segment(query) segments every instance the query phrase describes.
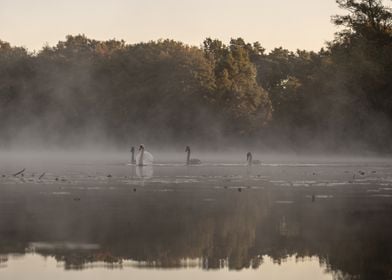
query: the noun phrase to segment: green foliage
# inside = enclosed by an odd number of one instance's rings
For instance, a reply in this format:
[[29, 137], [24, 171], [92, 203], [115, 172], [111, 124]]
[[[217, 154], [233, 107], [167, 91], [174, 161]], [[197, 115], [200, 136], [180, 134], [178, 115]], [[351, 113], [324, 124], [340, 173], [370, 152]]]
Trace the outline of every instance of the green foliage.
[[343, 31], [338, 33], [338, 39], [350, 40], [350, 38], [358, 38], [377, 41], [390, 39], [392, 24], [392, 16], [391, 9], [383, 4], [382, 0], [336, 0], [339, 7], [350, 12], [348, 15], [337, 15], [331, 18], [335, 25], [346, 27]]
[[271, 117], [271, 106], [268, 94], [257, 82], [256, 78], [257, 74], [254, 64], [250, 60], [250, 55], [253, 47], [247, 44], [240, 38], [231, 40], [229, 46], [226, 46], [221, 42], [217, 40], [212, 40], [208, 38], [204, 42], [204, 51], [206, 55], [212, 62], [214, 67], [215, 85], [216, 91], [212, 97], [213, 103], [218, 105], [217, 111], [222, 111], [222, 116], [226, 119], [230, 120], [230, 127], [226, 128], [232, 131], [237, 131], [243, 134], [254, 132], [267, 124]]
[[170, 39], [130, 45], [118, 40], [99, 41], [87, 38], [83, 35], [68, 36], [53, 47], [45, 46], [39, 53], [30, 54], [26, 49], [12, 46], [0, 40], [0, 128], [2, 132], [2, 143], [11, 143], [19, 134], [40, 137], [56, 143], [75, 141], [95, 130], [103, 136], [122, 143], [151, 140], [173, 142], [204, 141], [208, 143], [224, 139], [249, 138], [274, 145], [287, 144], [308, 148], [311, 143], [320, 143], [330, 149], [343, 149], [355, 142], [379, 150], [391, 150], [392, 124], [392, 12], [381, 0], [336, 0], [337, 4], [349, 14], [332, 16], [333, 23], [342, 28], [336, 34], [335, 39], [317, 53], [300, 50], [293, 52], [281, 47], [266, 52], [259, 42], [251, 44], [240, 38], [233, 39], [226, 45], [220, 40], [207, 38], [200, 49]]
[[[354, 131], [355, 137], [360, 137], [379, 146], [388, 147], [391, 134], [392, 104], [392, 82], [390, 78], [392, 69], [392, 14], [390, 9], [382, 4], [379, 0], [366, 0], [352, 1], [337, 1], [340, 7], [349, 11], [348, 15], [333, 17], [334, 24], [346, 28], [337, 34], [335, 41], [329, 44], [330, 58], [331, 62], [325, 69], [332, 80], [337, 82], [331, 89], [332, 94], [338, 102], [338, 106], [333, 107], [341, 107], [342, 123], [342, 129], [346, 131]], [[354, 126], [357, 131], [351, 130], [349, 126]], [[344, 92], [339, 97], [336, 92]]]
[[[225, 47], [226, 54], [220, 57], [216, 63], [208, 57], [203, 50], [170, 40], [127, 45], [122, 41], [111, 40], [102, 42], [90, 39], [82, 35], [70, 36], [53, 47], [46, 46], [36, 55], [28, 54], [25, 50], [11, 47], [8, 43], [2, 43], [1, 58], [8, 61], [1, 66], [8, 76], [2, 83], [2, 112], [9, 117], [3, 119], [2, 128], [11, 136], [14, 132], [13, 127], [17, 126], [28, 129], [27, 134], [39, 134], [53, 142], [68, 142], [70, 137], [88, 133], [87, 129], [104, 131], [107, 137], [120, 142], [145, 139], [185, 141], [192, 139], [208, 141], [220, 136], [221, 128], [225, 128], [225, 134], [233, 136], [243, 134], [263, 126], [266, 121], [263, 102], [268, 105], [268, 96], [256, 83], [254, 66], [250, 63], [247, 53], [231, 45], [232, 51]], [[220, 75], [227, 70], [227, 81]], [[25, 87], [20, 89], [20, 79], [24, 80]]]

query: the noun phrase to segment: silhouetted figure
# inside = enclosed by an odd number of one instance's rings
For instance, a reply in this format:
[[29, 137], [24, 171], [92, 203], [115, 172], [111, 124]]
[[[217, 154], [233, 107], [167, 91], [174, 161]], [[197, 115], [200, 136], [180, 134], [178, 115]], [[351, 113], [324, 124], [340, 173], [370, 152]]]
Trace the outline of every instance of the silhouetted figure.
[[253, 159], [252, 154], [253, 153], [249, 152], [247, 154], [247, 163], [248, 165], [252, 165]]
[[142, 143], [139, 147], [140, 156], [139, 154], [138, 159], [137, 165], [139, 166], [143, 166], [144, 151], [145, 149], [143, 144]]
[[130, 151], [131, 153], [131, 162], [132, 164], [136, 164], [135, 155], [135, 150], [134, 146], [132, 146]]
[[190, 147], [188, 146], [186, 146], [185, 152], [187, 152], [186, 163], [188, 165], [192, 165], [201, 164], [201, 160], [196, 158], [192, 158], [192, 159], [190, 158], [191, 152]]
[[253, 157], [251, 152], [248, 152], [247, 155], [247, 163], [248, 165], [257, 164], [261, 164], [261, 161], [259, 160], [253, 160]]
[[154, 159], [151, 153], [148, 152], [145, 148], [143, 144], [140, 144], [138, 151], [138, 152], [135, 157], [136, 163], [137, 166], [142, 167], [147, 166], [151, 166], [153, 165], [153, 161]]

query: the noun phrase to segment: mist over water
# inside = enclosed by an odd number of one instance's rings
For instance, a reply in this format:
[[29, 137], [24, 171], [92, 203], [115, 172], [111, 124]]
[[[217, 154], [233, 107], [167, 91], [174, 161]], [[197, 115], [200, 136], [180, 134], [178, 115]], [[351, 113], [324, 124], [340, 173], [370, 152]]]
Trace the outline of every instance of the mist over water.
[[[232, 271], [239, 271], [245, 280], [261, 275], [282, 279], [303, 275], [299, 279], [349, 279], [353, 275], [379, 275], [378, 279], [387, 279], [391, 264], [387, 254], [377, 254], [380, 243], [388, 253], [390, 249], [389, 235], [391, 209], [392, 161], [384, 159], [355, 158], [342, 160], [338, 158], [309, 158], [253, 155], [262, 161], [260, 165], [246, 166], [245, 154], [225, 154], [195, 153], [202, 161], [201, 165], [185, 166], [185, 153], [155, 154], [156, 165], [143, 167], [130, 165], [130, 156], [119, 153], [96, 153], [18, 154], [12, 154], [0, 159], [0, 252], [5, 280], [18, 274], [23, 280], [32, 275], [46, 278], [50, 270], [64, 277], [93, 277], [92, 273], [101, 273], [120, 280], [130, 274], [148, 278], [153, 276], [158, 267], [166, 277], [174, 278], [204, 271], [203, 278], [232, 278]], [[14, 176], [23, 166], [24, 172]], [[27, 269], [34, 263], [35, 270]]]
[[[240, 146], [274, 152], [361, 153], [375, 152], [382, 155], [391, 151], [390, 139], [392, 130], [388, 95], [389, 77], [385, 59], [369, 57], [365, 59], [367, 67], [358, 66], [363, 73], [354, 80], [347, 66], [355, 63], [355, 57], [348, 56], [347, 61], [341, 57], [339, 44], [329, 46], [328, 52], [322, 50], [318, 53], [304, 51], [292, 52], [280, 47], [266, 53], [259, 42], [247, 43], [241, 38], [232, 39], [227, 45], [217, 39], [206, 38], [201, 47], [188, 46], [173, 40], [162, 40], [130, 45], [118, 40], [98, 41], [82, 35], [70, 36], [54, 46], [47, 46], [35, 54], [1, 41], [0, 48], [1, 69], [0, 122], [0, 149], [91, 149], [96, 148], [123, 149], [132, 143], [145, 143], [167, 149], [190, 145], [201, 150], [230, 150]], [[362, 76], [368, 77], [367, 83], [363, 84]], [[362, 51], [354, 45], [352, 52]]]
[[26, 279], [130, 279], [275, 279], [392, 280], [392, 94], [392, 10], [380, 0], [337, 0], [337, 4], [346, 14], [332, 16], [332, 21], [338, 28], [334, 39], [317, 52], [302, 50], [292, 52], [280, 46], [267, 52], [259, 42], [250, 43], [241, 38], [232, 38], [229, 42], [207, 37], [199, 47], [168, 39], [131, 44], [116, 39], [101, 41], [82, 35], [68, 35], [64, 40], [33, 53], [0, 40], [0, 276], [2, 280]]

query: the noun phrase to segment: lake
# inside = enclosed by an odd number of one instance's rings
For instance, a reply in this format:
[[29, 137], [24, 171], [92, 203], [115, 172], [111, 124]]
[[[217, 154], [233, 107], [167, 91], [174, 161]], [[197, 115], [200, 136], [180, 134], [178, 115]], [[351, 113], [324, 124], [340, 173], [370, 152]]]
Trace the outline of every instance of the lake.
[[211, 160], [196, 166], [186, 166], [179, 160], [156, 161], [153, 166], [139, 167], [128, 164], [127, 158], [119, 157], [74, 159], [70, 156], [62, 160], [51, 158], [39, 159], [7, 156], [0, 159], [0, 278], [6, 279], [230, 279], [392, 279], [392, 161], [384, 159], [333, 159], [329, 160], [313, 158], [289, 160], [263, 160], [261, 165], [246, 166], [243, 162], [227, 159], [220, 161]]

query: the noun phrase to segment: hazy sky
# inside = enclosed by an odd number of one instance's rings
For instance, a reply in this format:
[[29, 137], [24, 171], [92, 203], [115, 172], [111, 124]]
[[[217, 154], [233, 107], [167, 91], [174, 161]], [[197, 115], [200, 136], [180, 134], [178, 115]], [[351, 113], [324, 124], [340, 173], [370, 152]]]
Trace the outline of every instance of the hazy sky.
[[81, 33], [91, 38], [100, 40], [113, 39], [123, 39], [128, 43], [134, 43], [162, 38], [168, 38], [182, 41], [188, 44], [200, 45], [206, 37], [217, 38], [227, 42], [233, 37], [241, 37], [250, 42], [258, 41], [267, 49], [280, 46], [293, 50], [298, 49], [317, 50], [321, 48], [326, 40], [331, 40], [336, 29], [330, 22], [330, 16], [340, 12], [334, 0], [180, 0], [61, 0], [0, 0], [0, 40], [7, 41], [13, 45], [24, 46], [31, 50], [38, 50], [46, 43], [53, 45], [64, 39], [67, 34], [77, 35]]

